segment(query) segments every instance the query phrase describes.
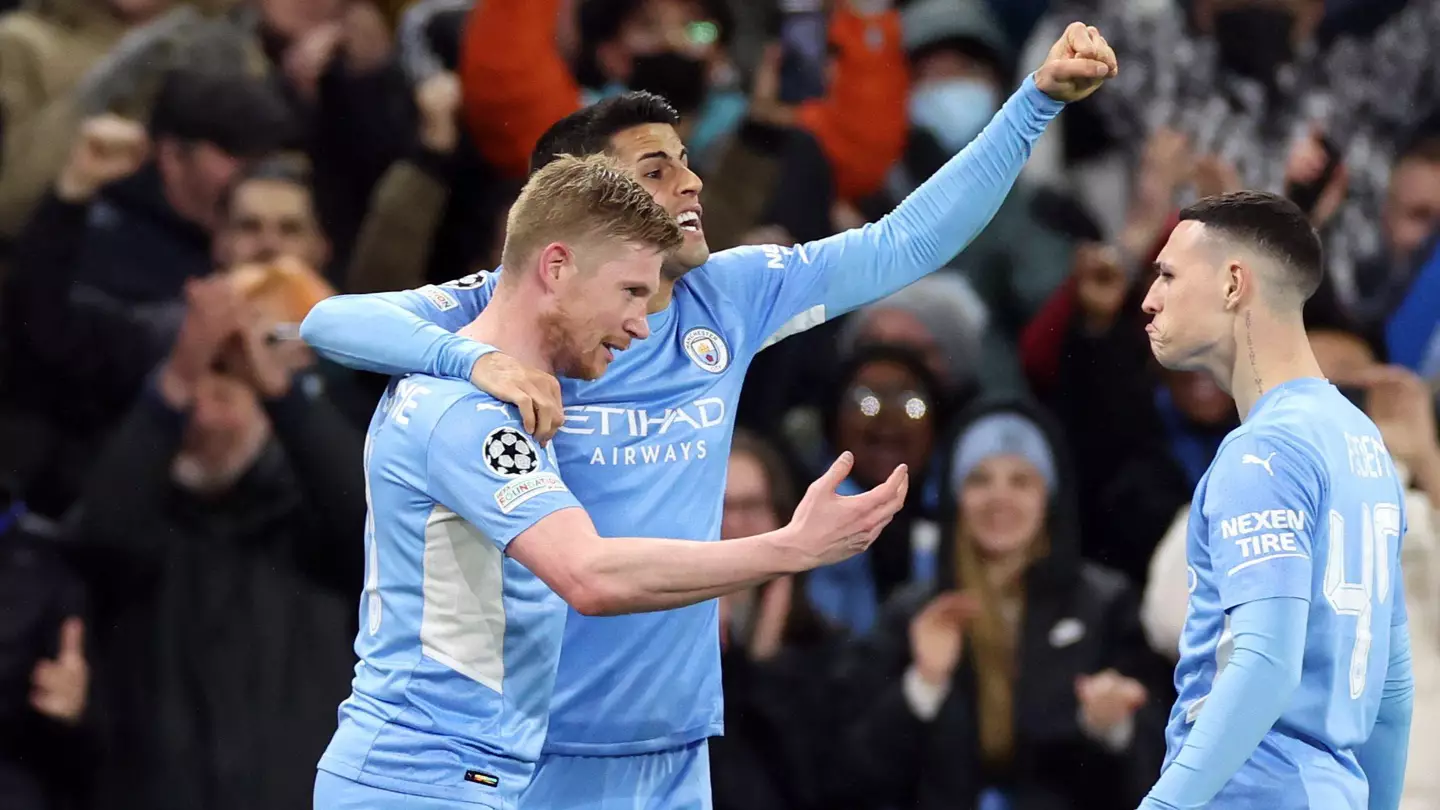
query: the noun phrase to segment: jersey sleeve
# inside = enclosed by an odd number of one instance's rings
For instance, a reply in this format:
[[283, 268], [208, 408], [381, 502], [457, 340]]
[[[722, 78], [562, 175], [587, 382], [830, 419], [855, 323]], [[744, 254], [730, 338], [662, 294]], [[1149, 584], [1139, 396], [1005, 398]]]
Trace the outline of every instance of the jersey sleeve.
[[437, 423], [427, 453], [427, 490], [431, 497], [481, 530], [502, 550], [521, 533], [552, 513], [580, 505], [561, 478], [551, 450], [542, 450], [526, 433], [511, 408], [477, 396], [465, 398], [450, 407]]
[[895, 292], [947, 264], [985, 228], [1010, 191], [1039, 137], [1064, 105], [1040, 91], [1030, 76], [975, 139], [880, 221], [820, 240], [788, 247], [775, 245], [745, 246], [717, 253], [702, 271], [718, 285], [729, 288], [731, 298], [750, 308], [751, 328], [746, 331], [759, 339], [752, 352]]
[[316, 304], [301, 325], [301, 338], [325, 358], [346, 367], [388, 375], [418, 373], [467, 381], [475, 362], [494, 348], [454, 333], [474, 320], [489, 302], [496, 274], [482, 272], [442, 285], [429, 285], [413, 290], [372, 294], [335, 296]]
[[1204, 512], [1208, 529], [1207, 543], [1223, 609], [1228, 610], [1246, 602], [1277, 597], [1293, 597], [1309, 601], [1312, 593], [1315, 536], [1320, 532], [1316, 525], [1327, 486], [1318, 457], [1295, 443], [1270, 433], [1252, 432], [1224, 443], [1212, 468], [1205, 495]]

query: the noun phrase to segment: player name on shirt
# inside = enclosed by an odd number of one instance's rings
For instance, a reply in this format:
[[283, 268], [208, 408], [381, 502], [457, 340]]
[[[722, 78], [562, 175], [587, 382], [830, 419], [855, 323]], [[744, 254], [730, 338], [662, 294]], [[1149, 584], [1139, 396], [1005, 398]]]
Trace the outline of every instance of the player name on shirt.
[[1379, 438], [1367, 435], [1356, 436], [1346, 432], [1344, 436], [1348, 452], [1348, 461], [1351, 472], [1358, 477], [1379, 479], [1392, 475], [1393, 463], [1387, 449]]

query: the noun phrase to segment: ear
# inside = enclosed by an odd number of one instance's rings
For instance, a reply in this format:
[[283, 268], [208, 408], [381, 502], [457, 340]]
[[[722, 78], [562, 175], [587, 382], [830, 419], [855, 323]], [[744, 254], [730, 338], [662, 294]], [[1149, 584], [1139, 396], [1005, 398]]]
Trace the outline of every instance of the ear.
[[540, 252], [537, 268], [542, 286], [548, 291], [554, 291], [560, 282], [574, 271], [574, 253], [564, 243], [552, 242], [544, 247]]
[[1232, 261], [1227, 264], [1224, 273], [1224, 292], [1226, 309], [1232, 311], [1238, 308], [1243, 299], [1249, 294], [1253, 281], [1252, 272], [1238, 261]]

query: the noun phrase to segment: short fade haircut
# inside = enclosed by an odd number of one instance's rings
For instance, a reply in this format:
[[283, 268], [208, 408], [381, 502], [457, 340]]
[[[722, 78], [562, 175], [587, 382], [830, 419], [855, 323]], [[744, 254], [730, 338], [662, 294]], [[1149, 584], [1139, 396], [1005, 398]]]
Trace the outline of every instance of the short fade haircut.
[[1200, 199], [1180, 212], [1178, 221], [1196, 221], [1222, 236], [1275, 258], [1285, 271], [1286, 278], [1280, 280], [1297, 294], [1301, 303], [1313, 296], [1323, 282], [1323, 253], [1320, 238], [1304, 211], [1284, 196], [1258, 191], [1238, 191]]
[[650, 124], [679, 125], [681, 117], [677, 110], [663, 97], [650, 92], [638, 91], [625, 93], [605, 99], [562, 118], [548, 129], [538, 140], [530, 159], [530, 172], [535, 172], [563, 155], [593, 155], [607, 152], [615, 135], [630, 128]]
[[236, 194], [245, 185], [251, 182], [274, 182], [293, 186], [303, 189], [308, 193], [312, 192], [311, 168], [308, 160], [303, 155], [294, 153], [278, 153], [258, 161], [246, 168], [232, 181], [219, 203], [219, 211], [222, 216], [228, 217], [233, 207]]
[[502, 251], [502, 266], [517, 268], [550, 242], [600, 242], [637, 245], [667, 254], [681, 246], [684, 237], [676, 220], [632, 177], [605, 155], [574, 156], [561, 155], [533, 174], [521, 190], [508, 215], [505, 242]]

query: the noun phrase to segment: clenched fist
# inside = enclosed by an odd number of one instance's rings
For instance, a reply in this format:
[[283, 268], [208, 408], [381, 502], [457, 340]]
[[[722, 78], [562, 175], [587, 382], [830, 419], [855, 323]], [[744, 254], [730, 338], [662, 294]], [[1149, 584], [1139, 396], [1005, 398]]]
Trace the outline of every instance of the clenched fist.
[[1069, 103], [1081, 100], [1092, 94], [1108, 79], [1118, 75], [1118, 65], [1114, 51], [1095, 27], [1075, 22], [1070, 24], [1050, 50], [1044, 63], [1035, 73], [1035, 81], [1040, 90], [1056, 100]]
[[56, 195], [65, 201], [75, 203], [87, 201], [103, 186], [133, 174], [143, 164], [149, 153], [149, 140], [143, 125], [109, 113], [88, 119], [82, 123], [69, 157], [56, 182]]

